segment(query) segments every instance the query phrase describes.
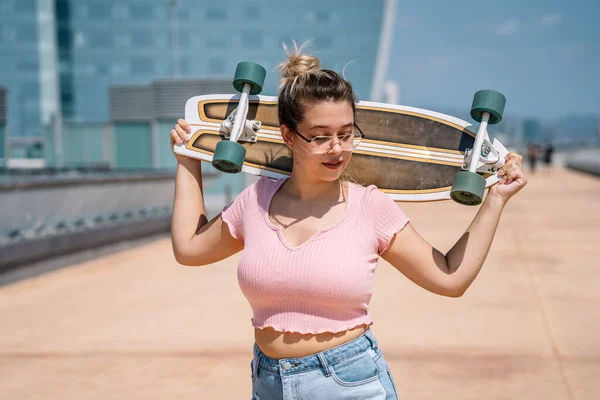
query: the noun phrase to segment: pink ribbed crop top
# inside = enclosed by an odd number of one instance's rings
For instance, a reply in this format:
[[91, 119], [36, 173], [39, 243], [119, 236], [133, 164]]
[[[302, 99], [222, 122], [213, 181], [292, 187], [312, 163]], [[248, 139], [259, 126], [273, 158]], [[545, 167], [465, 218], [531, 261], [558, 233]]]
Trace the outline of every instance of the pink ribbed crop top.
[[342, 219], [333, 225], [319, 230], [307, 241], [296, 247], [289, 246], [283, 238], [280, 227], [272, 224], [268, 216], [271, 199], [286, 179], [273, 180], [263, 177], [247, 188], [222, 212], [222, 219], [228, 225], [231, 235], [245, 244], [237, 270], [238, 282], [253, 311], [252, 325], [260, 328], [271, 327], [278, 331], [306, 333], [339, 332], [363, 324], [372, 325], [372, 320], [368, 308], [373, 293], [374, 275], [379, 256], [388, 246], [395, 233], [401, 230], [409, 220], [393, 200], [374, 186], [365, 187], [349, 182], [346, 210]]

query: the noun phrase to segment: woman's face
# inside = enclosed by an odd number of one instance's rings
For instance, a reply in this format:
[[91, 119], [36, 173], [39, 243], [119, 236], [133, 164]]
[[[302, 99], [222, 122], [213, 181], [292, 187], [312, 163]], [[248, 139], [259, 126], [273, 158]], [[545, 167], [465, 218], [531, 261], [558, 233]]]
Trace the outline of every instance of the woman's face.
[[[301, 174], [308, 177], [312, 180], [334, 181], [339, 178], [351, 159], [352, 151], [343, 151], [341, 143], [338, 138], [354, 131], [354, 122], [352, 106], [348, 101], [335, 102], [323, 101], [321, 102], [305, 104], [304, 120], [297, 125], [296, 133], [289, 130], [287, 126], [282, 125], [282, 134], [288, 146], [292, 149], [294, 162], [294, 169], [298, 168]], [[332, 137], [332, 141], [326, 145], [318, 145], [316, 141], [309, 143], [302, 138], [298, 134], [309, 140], [318, 136]]]

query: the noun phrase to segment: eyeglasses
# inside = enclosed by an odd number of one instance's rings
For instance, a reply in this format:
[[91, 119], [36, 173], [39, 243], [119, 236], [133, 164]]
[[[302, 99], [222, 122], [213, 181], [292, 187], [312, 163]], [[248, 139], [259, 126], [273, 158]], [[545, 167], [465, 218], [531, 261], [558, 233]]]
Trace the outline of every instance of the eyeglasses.
[[[338, 143], [343, 151], [353, 151], [365, 136], [359, 126], [354, 122], [354, 127], [358, 130], [358, 134], [354, 129], [352, 132], [342, 135], [336, 136], [318, 136], [308, 139], [297, 131], [293, 131], [311, 145], [312, 152], [316, 154], [324, 154], [330, 151]], [[337, 137], [337, 141], [333, 140]]]

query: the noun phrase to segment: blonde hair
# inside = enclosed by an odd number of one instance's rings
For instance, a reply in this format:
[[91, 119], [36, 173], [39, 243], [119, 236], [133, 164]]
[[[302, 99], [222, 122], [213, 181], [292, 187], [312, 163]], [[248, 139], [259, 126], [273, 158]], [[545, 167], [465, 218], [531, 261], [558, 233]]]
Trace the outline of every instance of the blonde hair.
[[334, 71], [321, 68], [320, 61], [316, 56], [301, 53], [310, 42], [306, 42], [299, 47], [293, 40], [293, 52], [283, 43], [286, 54], [286, 59], [278, 65], [281, 81], [279, 86], [278, 113], [280, 124], [288, 126], [291, 130], [295, 130], [298, 124], [303, 120], [306, 102], [332, 101], [336, 102], [346, 101], [351, 105], [354, 115], [356, 108], [357, 98], [350, 83]]
[[[310, 54], [301, 53], [311, 42], [307, 41], [299, 47], [296, 42], [292, 40], [293, 51], [283, 42], [283, 47], [286, 53], [286, 59], [277, 66], [280, 72], [280, 78], [278, 104], [278, 110], [279, 124], [287, 126], [290, 130], [295, 131], [298, 125], [304, 118], [305, 104], [322, 101], [347, 102], [351, 105], [354, 119], [356, 115], [356, 105], [358, 101], [351, 84], [336, 72], [328, 69], [322, 69], [319, 58]], [[349, 181], [361, 184], [364, 179], [359, 177], [360, 171], [350, 162], [340, 179], [347, 182]]]
[[275, 68], [280, 70], [280, 80], [279, 89], [280, 91], [287, 86], [292, 93], [297, 84], [303, 85], [308, 76], [324, 76], [325, 74], [320, 67], [320, 60], [316, 56], [308, 54], [302, 54], [303, 49], [312, 43], [312, 41], [306, 41], [299, 48], [296, 42], [292, 39], [293, 47], [292, 52], [285, 43], [281, 43], [286, 53], [286, 60], [283, 61]]

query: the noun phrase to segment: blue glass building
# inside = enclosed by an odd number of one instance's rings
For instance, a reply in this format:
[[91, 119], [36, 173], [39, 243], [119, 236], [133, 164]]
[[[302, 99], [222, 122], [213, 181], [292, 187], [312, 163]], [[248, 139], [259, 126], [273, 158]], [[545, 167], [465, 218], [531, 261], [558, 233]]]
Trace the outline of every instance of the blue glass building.
[[[0, 84], [6, 89], [3, 105], [5, 112], [4, 120], [0, 129], [0, 136], [3, 140], [0, 146], [4, 165], [8, 165], [8, 156], [37, 159], [32, 165], [36, 167], [44, 165], [41, 155], [45, 133], [56, 121], [60, 121], [60, 109], [57, 50], [54, 4], [54, 0], [1, 0], [0, 7]], [[12, 141], [10, 137], [19, 137], [18, 141]]]
[[0, 7], [0, 85], [7, 89], [7, 120], [13, 131], [13, 135], [24, 136], [42, 136], [42, 124], [49, 121], [58, 111], [56, 97], [56, 88], [52, 86], [58, 81], [54, 73], [57, 67], [56, 59], [52, 58], [56, 51], [53, 35], [53, 14], [50, 2], [31, 0], [1, 0]]
[[69, 7], [57, 10], [58, 26], [68, 26], [71, 31], [59, 45], [62, 60], [68, 65], [71, 75], [61, 75], [61, 88], [64, 94], [73, 88], [73, 96], [62, 97], [63, 111], [71, 111], [74, 118], [87, 121], [105, 121], [108, 116], [108, 86], [123, 84], [148, 84], [155, 77], [177, 76], [192, 77], [232, 77], [237, 63], [243, 59], [261, 63], [269, 72], [263, 94], [276, 95], [276, 73], [272, 71], [284, 56], [281, 41], [290, 42], [290, 37], [300, 43], [309, 39], [315, 40], [311, 50], [321, 57], [324, 66], [341, 71], [347, 63], [346, 76], [354, 85], [359, 97], [367, 99], [370, 93], [383, 17], [383, 0], [368, 1], [358, 0], [346, 0], [343, 7], [332, 7], [332, 3], [319, 0], [285, 1], [271, 0], [242, 1], [238, 0], [208, 1], [180, 0], [176, 1], [138, 0], [93, 0], [82, 2], [62, 0], [57, 3], [69, 3]]
[[[155, 78], [175, 77], [220, 78], [232, 76], [239, 61], [247, 60], [261, 63], [268, 71], [263, 94], [275, 95], [277, 82], [276, 65], [285, 57], [281, 42], [314, 40], [308, 50], [321, 58], [323, 67], [342, 72], [353, 84], [360, 99], [370, 99], [378, 60], [386, 60], [381, 55], [380, 40], [392, 0], [346, 0], [341, 7], [322, 0], [256, 0], [251, 2], [240, 0], [85, 0], [1, 0], [0, 5], [0, 59], [9, 61], [0, 63], [0, 85], [7, 88], [8, 123], [11, 136], [43, 136], [47, 126], [56, 129], [56, 116], [62, 117], [58, 129], [70, 123], [103, 123], [109, 119], [109, 87], [116, 85], [149, 85]], [[51, 148], [59, 138], [51, 133], [45, 147]]]

